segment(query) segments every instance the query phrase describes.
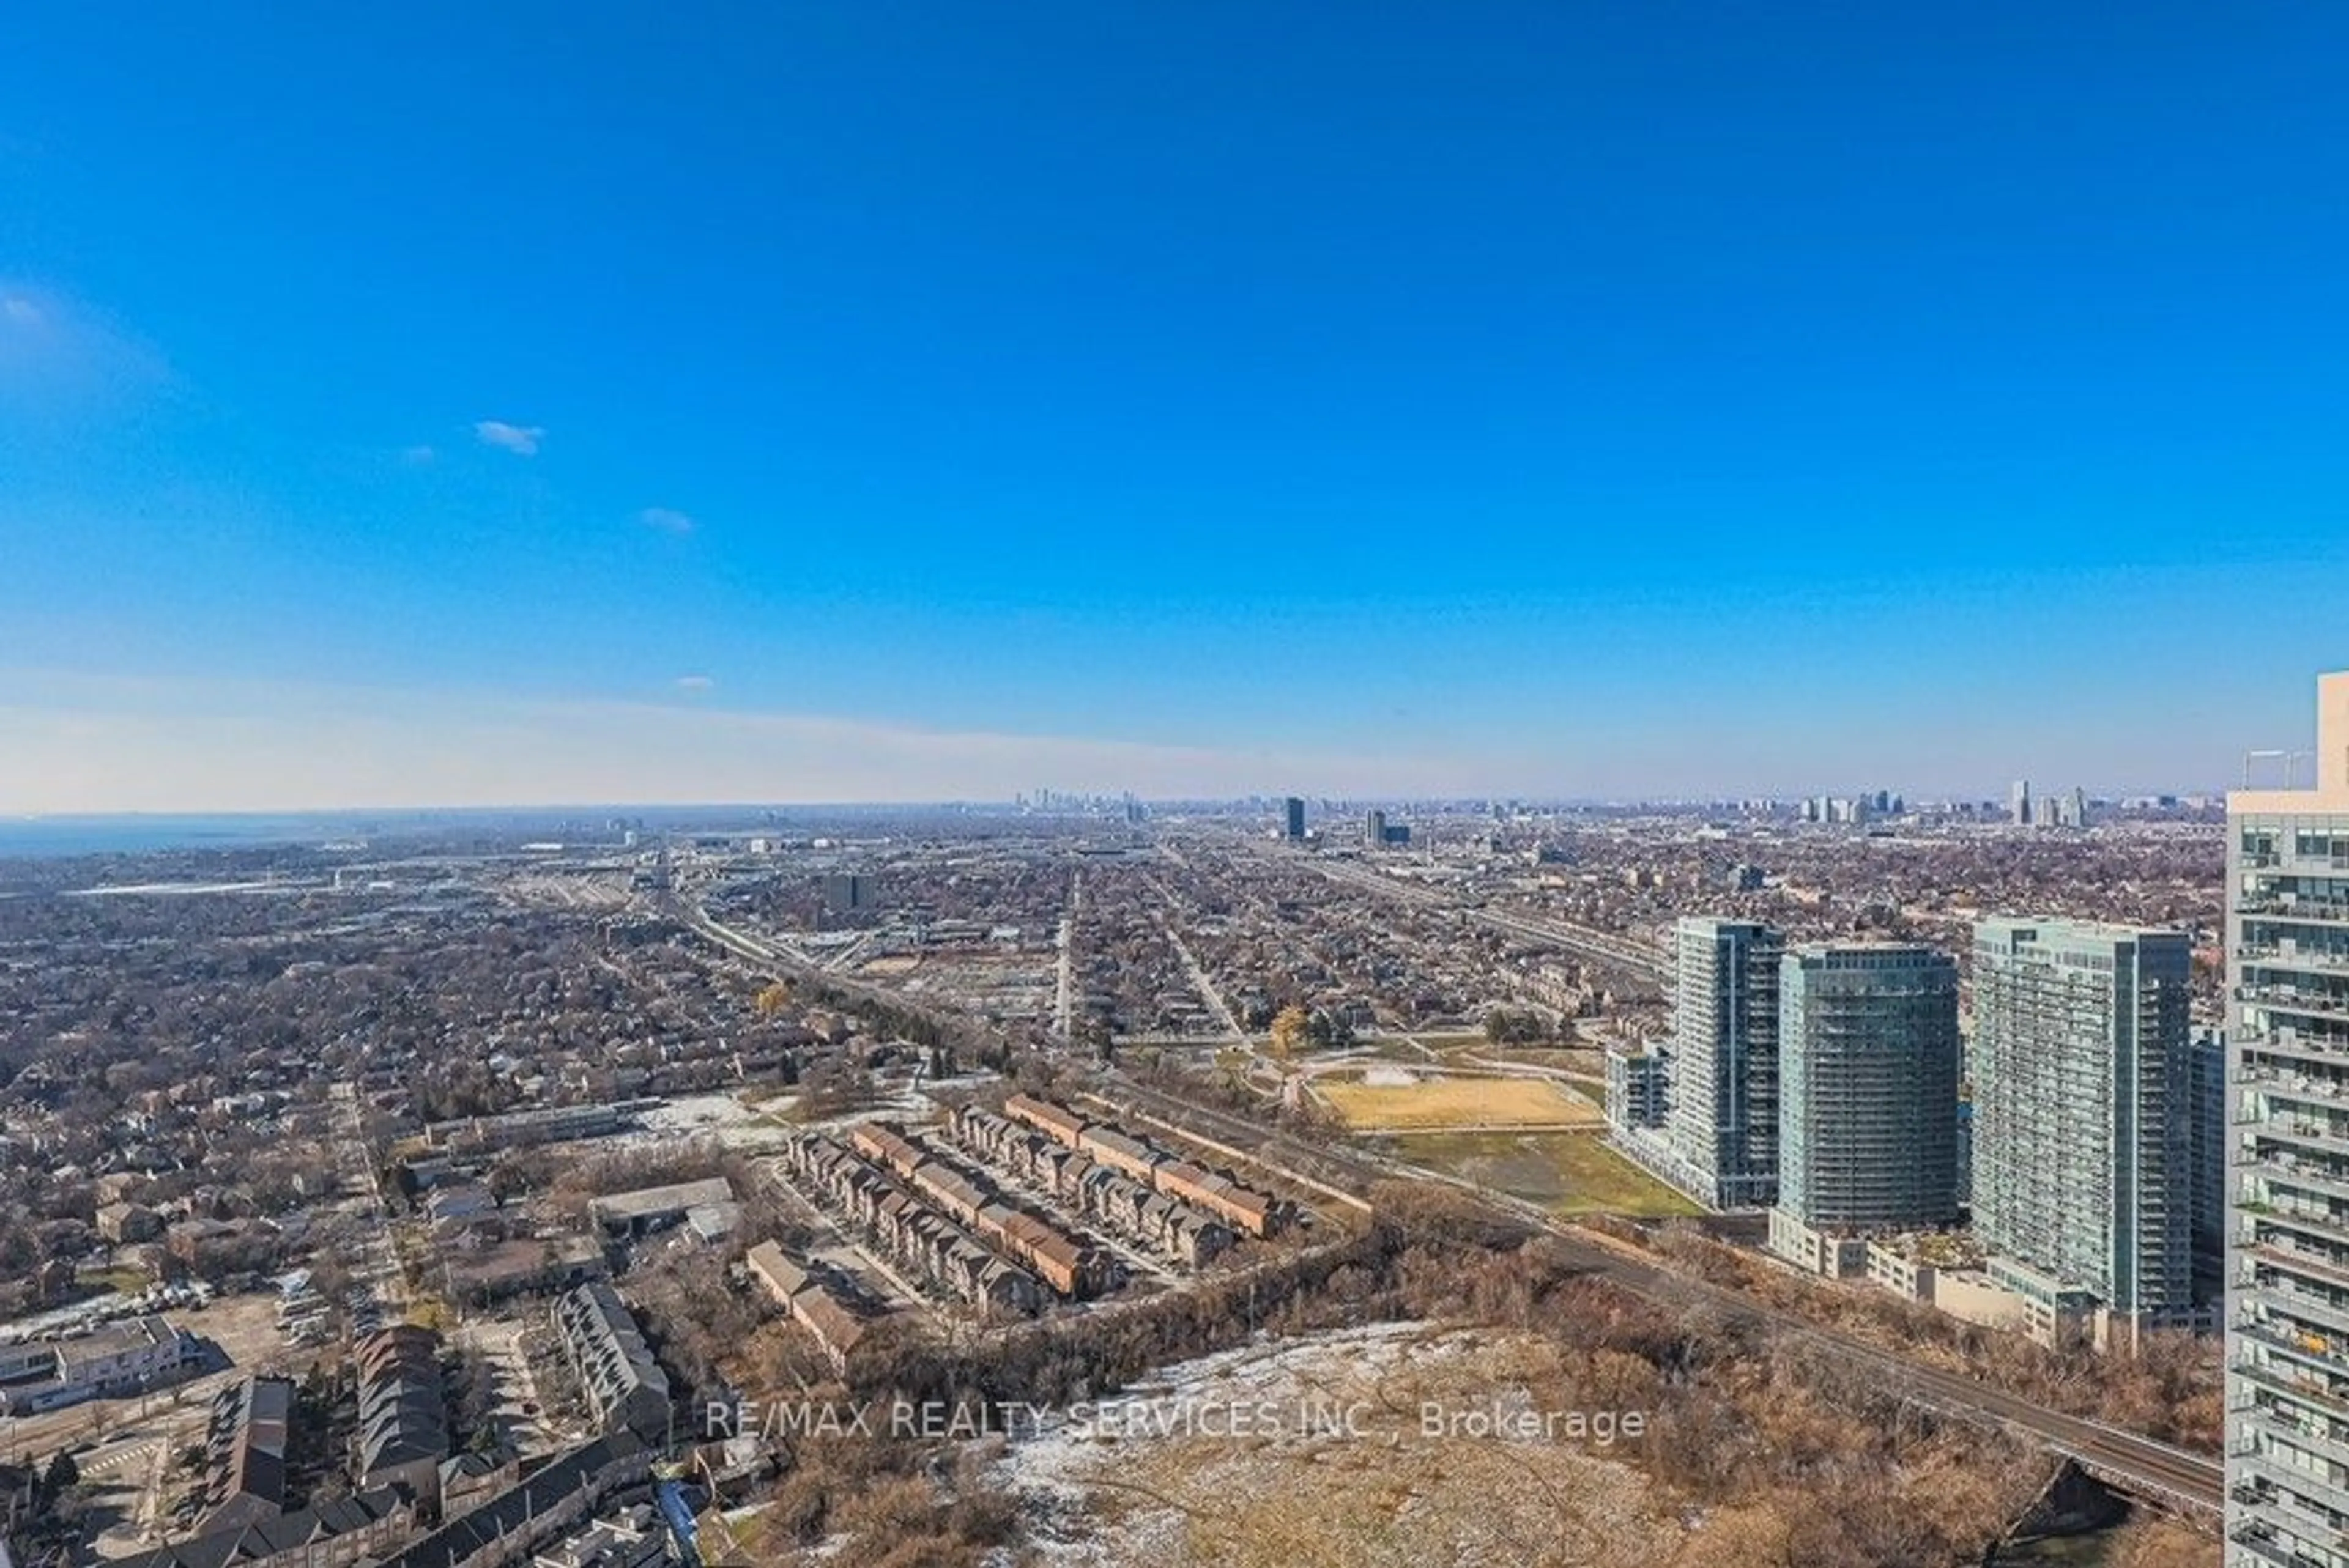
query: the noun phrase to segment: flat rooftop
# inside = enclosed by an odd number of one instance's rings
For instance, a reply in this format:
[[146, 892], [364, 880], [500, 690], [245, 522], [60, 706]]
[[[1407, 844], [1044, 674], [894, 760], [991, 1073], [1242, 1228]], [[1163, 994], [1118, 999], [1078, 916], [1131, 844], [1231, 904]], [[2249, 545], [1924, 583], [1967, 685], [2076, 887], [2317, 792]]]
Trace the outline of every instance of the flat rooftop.
[[680, 1214], [690, 1209], [734, 1202], [734, 1193], [730, 1182], [721, 1177], [650, 1188], [598, 1197], [591, 1202], [591, 1212], [601, 1222], [615, 1223]]

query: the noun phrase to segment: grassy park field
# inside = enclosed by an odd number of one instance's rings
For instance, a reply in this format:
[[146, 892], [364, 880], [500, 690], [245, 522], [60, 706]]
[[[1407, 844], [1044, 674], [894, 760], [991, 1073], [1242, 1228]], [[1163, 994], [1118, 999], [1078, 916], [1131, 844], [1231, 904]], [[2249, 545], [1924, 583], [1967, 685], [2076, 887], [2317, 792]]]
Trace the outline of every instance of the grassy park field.
[[1593, 1132], [1437, 1132], [1403, 1134], [1379, 1139], [1379, 1145], [1400, 1159], [1470, 1180], [1483, 1186], [1539, 1204], [1562, 1216], [1604, 1212], [1640, 1218], [1663, 1218], [1698, 1214], [1699, 1207], [1634, 1165]]

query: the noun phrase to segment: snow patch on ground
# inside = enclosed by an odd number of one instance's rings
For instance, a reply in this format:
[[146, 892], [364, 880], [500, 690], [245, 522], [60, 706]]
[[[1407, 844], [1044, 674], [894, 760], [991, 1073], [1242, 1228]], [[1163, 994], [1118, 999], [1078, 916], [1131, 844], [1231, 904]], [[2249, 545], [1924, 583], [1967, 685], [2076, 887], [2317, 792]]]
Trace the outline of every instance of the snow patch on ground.
[[1113, 1399], [1055, 1414], [1040, 1435], [1009, 1447], [990, 1478], [1021, 1498], [1030, 1560], [1057, 1568], [1260, 1563], [1500, 1568], [1533, 1560], [1534, 1542], [1584, 1542], [1608, 1564], [1663, 1561], [1679, 1531], [1653, 1516], [1630, 1444], [1607, 1448], [1540, 1437], [1430, 1437], [1422, 1427], [1423, 1400], [1453, 1409], [1514, 1410], [1529, 1408], [1526, 1380], [1554, 1366], [1549, 1350], [1532, 1338], [1403, 1323], [1380, 1324], [1293, 1339], [1266, 1340], [1172, 1367]]

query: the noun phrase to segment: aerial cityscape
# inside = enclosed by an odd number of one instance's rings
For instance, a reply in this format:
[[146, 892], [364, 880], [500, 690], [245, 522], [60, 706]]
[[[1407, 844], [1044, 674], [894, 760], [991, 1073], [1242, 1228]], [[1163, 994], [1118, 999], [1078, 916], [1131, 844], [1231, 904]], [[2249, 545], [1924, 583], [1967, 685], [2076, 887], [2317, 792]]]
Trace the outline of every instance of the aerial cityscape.
[[864, 7], [27, 14], [0, 52], [0, 1568], [2349, 1568], [2349, 645], [2328, 595], [2347, 568], [2348, 15], [2261, 4], [2220, 15], [1508, 5], [1434, 11]]

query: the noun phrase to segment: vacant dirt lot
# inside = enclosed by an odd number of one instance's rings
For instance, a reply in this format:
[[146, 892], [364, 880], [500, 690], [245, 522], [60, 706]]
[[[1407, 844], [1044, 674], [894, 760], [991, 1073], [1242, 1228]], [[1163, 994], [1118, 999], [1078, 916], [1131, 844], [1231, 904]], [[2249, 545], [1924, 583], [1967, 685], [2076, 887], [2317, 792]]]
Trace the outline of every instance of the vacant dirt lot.
[[1604, 1123], [1601, 1111], [1580, 1095], [1543, 1079], [1446, 1078], [1403, 1081], [1342, 1080], [1324, 1077], [1314, 1085], [1352, 1129], [1364, 1131], [1453, 1130], [1514, 1129], [1591, 1130]]

